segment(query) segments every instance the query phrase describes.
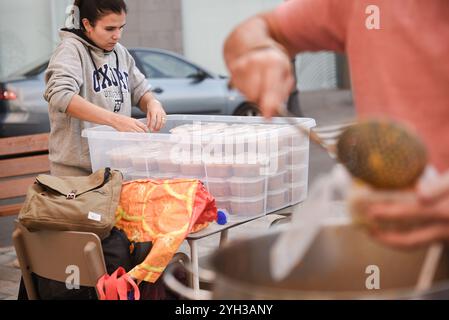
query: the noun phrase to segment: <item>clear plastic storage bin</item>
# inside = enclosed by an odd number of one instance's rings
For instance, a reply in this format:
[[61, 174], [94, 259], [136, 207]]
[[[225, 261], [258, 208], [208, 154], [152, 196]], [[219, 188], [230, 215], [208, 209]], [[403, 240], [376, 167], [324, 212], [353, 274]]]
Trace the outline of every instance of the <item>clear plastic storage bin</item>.
[[[300, 134], [282, 118], [273, 118], [268, 123], [263, 117], [214, 116], [187, 115], [169, 115], [164, 128], [158, 133], [134, 133], [118, 132], [107, 126], [98, 126], [84, 130], [82, 135], [88, 140], [93, 171], [107, 166], [124, 172], [125, 179], [153, 179], [196, 178], [201, 180], [216, 199], [217, 208], [225, 209], [233, 216], [252, 216], [261, 215], [303, 201], [307, 194], [309, 151], [309, 136]], [[315, 126], [315, 120], [308, 118], [291, 118], [309, 129]]]

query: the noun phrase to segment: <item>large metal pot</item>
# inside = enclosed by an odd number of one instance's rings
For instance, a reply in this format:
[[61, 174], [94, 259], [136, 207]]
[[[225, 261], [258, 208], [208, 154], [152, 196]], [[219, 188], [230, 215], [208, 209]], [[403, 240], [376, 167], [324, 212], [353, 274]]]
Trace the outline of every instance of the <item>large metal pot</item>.
[[[236, 242], [218, 250], [213, 256], [211, 260], [215, 275], [213, 287], [212, 299], [375, 299], [449, 299], [449, 257], [447, 247], [444, 251], [439, 261], [433, 284], [429, 290], [417, 292], [415, 288], [426, 253], [426, 248], [404, 251], [383, 246], [377, 243], [361, 230], [349, 224], [325, 225], [312, 244], [302, 261], [295, 268], [288, 278], [280, 282], [274, 281], [270, 275], [270, 264], [269, 251], [279, 235], [279, 231], [252, 239]], [[380, 289], [374, 289], [368, 284], [373, 271], [378, 270]]]
[[[303, 259], [286, 279], [280, 282], [274, 281], [270, 275], [269, 252], [280, 232], [270, 234], [257, 238], [236, 243], [217, 251], [212, 258], [212, 264], [216, 273], [213, 294], [213, 299], [361, 299], [365, 298], [382, 299], [399, 299], [420, 298], [449, 299], [449, 258], [448, 251], [444, 250], [435, 275], [434, 284], [429, 290], [418, 292], [414, 290], [426, 253], [426, 248], [408, 251], [389, 248], [376, 243], [362, 230], [349, 224], [324, 226], [314, 241]], [[369, 285], [376, 270], [380, 276], [379, 290]]]

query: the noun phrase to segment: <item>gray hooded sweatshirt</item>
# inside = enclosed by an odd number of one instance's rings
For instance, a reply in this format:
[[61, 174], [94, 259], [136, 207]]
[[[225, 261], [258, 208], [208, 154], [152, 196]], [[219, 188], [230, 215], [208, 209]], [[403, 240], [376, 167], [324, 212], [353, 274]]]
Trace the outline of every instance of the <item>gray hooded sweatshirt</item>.
[[150, 90], [150, 86], [141, 72], [137, 69], [134, 59], [122, 45], [117, 44], [112, 52], [107, 52], [97, 47], [85, 39], [70, 31], [61, 31], [60, 36], [62, 40], [53, 54], [45, 75], [46, 89], [44, 95], [45, 100], [49, 103], [49, 113], [51, 129], [49, 143], [49, 158], [51, 163], [58, 168], [59, 175], [67, 166], [67, 172], [70, 172], [69, 168], [91, 172], [91, 165], [88, 144], [86, 138], [81, 137], [82, 130], [96, 125], [74, 118], [66, 113], [67, 108], [73, 96], [77, 94], [94, 104], [105, 109], [131, 117], [131, 106], [136, 106], [143, 95]]

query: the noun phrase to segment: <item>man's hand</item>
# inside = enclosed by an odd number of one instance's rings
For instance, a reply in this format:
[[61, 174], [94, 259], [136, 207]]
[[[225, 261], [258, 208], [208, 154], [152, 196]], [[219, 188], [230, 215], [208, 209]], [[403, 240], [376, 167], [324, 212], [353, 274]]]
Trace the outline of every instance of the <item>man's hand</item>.
[[448, 172], [430, 183], [423, 183], [419, 184], [412, 200], [407, 196], [401, 197], [401, 192], [397, 192], [396, 200], [393, 201], [390, 195], [388, 200], [378, 200], [374, 201], [372, 196], [366, 198], [369, 204], [365, 213], [367, 220], [373, 223], [386, 224], [390, 223], [400, 225], [401, 223], [408, 224], [415, 222], [415, 226], [410, 229], [387, 230], [380, 228], [372, 231], [372, 235], [378, 240], [386, 244], [399, 247], [412, 247], [429, 244], [438, 241], [449, 241], [449, 170]]
[[275, 115], [280, 106], [286, 102], [294, 84], [294, 79], [292, 71], [292, 66], [290, 54], [286, 46], [275, 39], [274, 35], [277, 29], [274, 23], [270, 23], [270, 15], [266, 14], [252, 18], [236, 28], [226, 40], [224, 48], [224, 57], [231, 76], [231, 85], [238, 89], [248, 100], [257, 104], [260, 108], [263, 115], [269, 117]]
[[281, 50], [274, 47], [268, 47], [266, 48], [260, 48], [249, 51], [236, 59], [227, 61], [228, 67], [231, 74], [231, 84], [237, 88], [248, 100], [256, 103], [264, 116], [269, 117], [276, 115], [277, 111], [287, 100], [294, 84], [294, 79], [292, 73], [291, 63], [287, 55]]
[[151, 132], [158, 132], [165, 125], [166, 119], [166, 114], [161, 104], [158, 100], [154, 99], [152, 99], [148, 102], [147, 107], [147, 125]]

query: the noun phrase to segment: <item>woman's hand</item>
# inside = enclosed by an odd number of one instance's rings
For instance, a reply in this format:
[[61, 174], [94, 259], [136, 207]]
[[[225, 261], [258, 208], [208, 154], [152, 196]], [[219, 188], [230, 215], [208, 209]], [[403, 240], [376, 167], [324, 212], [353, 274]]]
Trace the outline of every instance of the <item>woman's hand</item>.
[[78, 95], [74, 95], [67, 109], [67, 114], [78, 119], [98, 124], [104, 124], [113, 127], [118, 131], [127, 132], [148, 132], [148, 127], [144, 124], [137, 120], [102, 108], [90, 102]]
[[146, 108], [147, 110], [147, 127], [149, 128], [150, 132], [158, 132], [165, 125], [166, 119], [166, 114], [163, 108], [161, 103], [156, 99], [153, 98], [147, 102]]
[[372, 230], [373, 237], [382, 242], [388, 245], [400, 247], [412, 247], [426, 245], [436, 241], [449, 241], [449, 171], [442, 176], [428, 183], [420, 183], [414, 195], [416, 201], [411, 201], [405, 197], [398, 197], [394, 202], [390, 199], [381, 201], [381, 200], [373, 202], [371, 196], [371, 201], [367, 198], [369, 204], [365, 213], [367, 220], [377, 224], [394, 223], [394, 224], [418, 222], [412, 229], [378, 229]]
[[112, 123], [112, 125], [117, 131], [124, 132], [132, 132], [145, 133], [149, 131], [148, 127], [146, 125], [139, 121], [133, 118], [126, 116], [118, 114], [114, 114], [114, 119]]

